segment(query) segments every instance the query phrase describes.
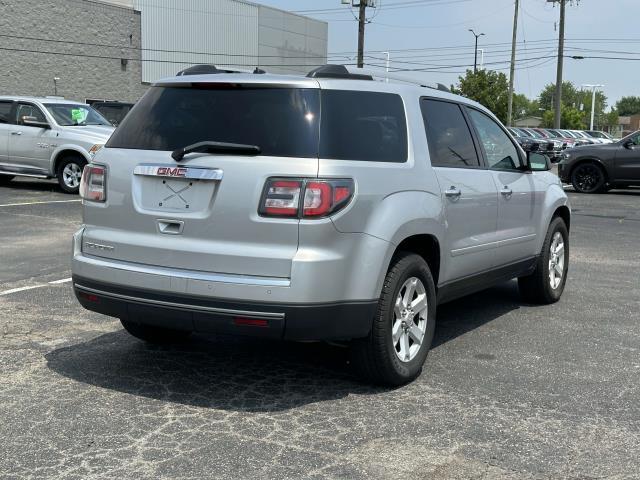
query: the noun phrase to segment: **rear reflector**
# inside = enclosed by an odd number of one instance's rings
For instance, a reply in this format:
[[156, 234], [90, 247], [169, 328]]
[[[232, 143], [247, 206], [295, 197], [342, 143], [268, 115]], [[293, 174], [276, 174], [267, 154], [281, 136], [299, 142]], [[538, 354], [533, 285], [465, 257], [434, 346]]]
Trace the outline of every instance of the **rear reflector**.
[[242, 317], [234, 317], [233, 322], [235, 325], [240, 326], [264, 327], [268, 327], [268, 320], [262, 319], [258, 319]]
[[97, 202], [104, 202], [106, 199], [106, 178], [107, 174], [106, 167], [92, 164], [89, 164], [84, 167], [81, 180], [79, 192], [82, 199]]
[[79, 296], [85, 300], [94, 303], [100, 303], [100, 298], [96, 295], [84, 292], [79, 292]]

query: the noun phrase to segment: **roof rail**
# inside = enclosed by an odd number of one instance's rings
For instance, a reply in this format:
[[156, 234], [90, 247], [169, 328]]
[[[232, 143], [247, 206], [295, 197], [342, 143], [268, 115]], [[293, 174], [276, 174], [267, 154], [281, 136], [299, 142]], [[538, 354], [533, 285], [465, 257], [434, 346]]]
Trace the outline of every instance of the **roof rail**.
[[330, 64], [329, 64], [315, 68], [306, 75], [310, 78], [323, 78], [344, 79], [373, 80], [373, 76], [366, 74], [350, 72], [344, 65]]
[[236, 73], [246, 73], [263, 74], [267, 72], [257, 67], [253, 71], [249, 70], [235, 69], [222, 69], [218, 68], [214, 65], [210, 64], [197, 64], [182, 70], [177, 73], [176, 76], [196, 75], [213, 74]]
[[404, 83], [421, 86], [426, 88], [430, 88], [450, 93], [450, 89], [441, 83], [433, 83], [433, 84], [422, 82], [416, 79], [394, 73], [369, 70], [358, 68], [349, 68], [345, 67], [350, 73], [354, 71], [371, 77], [374, 79], [384, 80], [388, 81], [391, 80]]

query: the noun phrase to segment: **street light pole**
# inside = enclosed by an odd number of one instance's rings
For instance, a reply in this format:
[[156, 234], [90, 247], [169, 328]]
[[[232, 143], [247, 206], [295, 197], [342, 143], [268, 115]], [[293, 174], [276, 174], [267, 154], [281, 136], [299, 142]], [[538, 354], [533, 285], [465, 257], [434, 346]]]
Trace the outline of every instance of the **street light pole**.
[[599, 85], [583, 84], [582, 87], [587, 88], [592, 88], [592, 98], [591, 113], [590, 126], [590, 130], [594, 130], [595, 111], [596, 89], [600, 88], [604, 88], [604, 85]]
[[478, 38], [485, 35], [484, 33], [476, 34], [474, 30], [473, 29], [469, 29], [469, 30], [475, 37], [475, 41], [474, 62], [474, 74], [477, 73], [477, 68], [478, 48]]
[[512, 126], [513, 110], [514, 83], [515, 73], [516, 53], [517, 33], [519, 6], [519, 0], [515, 0], [515, 8], [513, 28], [511, 60], [510, 66], [509, 89], [508, 105], [507, 126]]

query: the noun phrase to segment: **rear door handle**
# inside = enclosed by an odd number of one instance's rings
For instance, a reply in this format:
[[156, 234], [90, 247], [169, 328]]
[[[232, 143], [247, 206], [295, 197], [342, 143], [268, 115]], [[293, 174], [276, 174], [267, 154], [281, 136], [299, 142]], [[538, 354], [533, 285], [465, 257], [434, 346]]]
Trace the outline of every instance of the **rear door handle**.
[[457, 198], [461, 196], [461, 190], [455, 187], [456, 186], [452, 186], [448, 188], [450, 189], [445, 190], [445, 195], [450, 198]]
[[500, 192], [503, 196], [511, 196], [513, 192], [509, 187], [506, 186], [502, 188]]
[[13, 131], [12, 130], [11, 135], [21, 135], [24, 133], [21, 131]]

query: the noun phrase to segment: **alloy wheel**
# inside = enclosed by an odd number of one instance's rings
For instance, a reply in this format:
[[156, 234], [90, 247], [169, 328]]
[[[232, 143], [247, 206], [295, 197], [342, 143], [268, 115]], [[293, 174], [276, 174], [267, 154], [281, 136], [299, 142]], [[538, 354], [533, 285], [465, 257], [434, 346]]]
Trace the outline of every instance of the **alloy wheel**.
[[82, 168], [77, 164], [72, 162], [65, 165], [62, 172], [63, 180], [66, 186], [70, 188], [74, 189], [79, 187], [82, 174]]
[[565, 248], [563, 236], [560, 232], [556, 232], [553, 237], [550, 247], [549, 268], [549, 279], [550, 285], [553, 290], [557, 289], [560, 285], [564, 276], [565, 254]]
[[392, 325], [392, 341], [395, 353], [400, 361], [409, 362], [415, 358], [419, 351], [423, 342], [427, 327], [428, 315], [428, 305], [426, 289], [422, 281], [415, 277], [409, 277], [400, 289], [394, 305], [394, 311]]

